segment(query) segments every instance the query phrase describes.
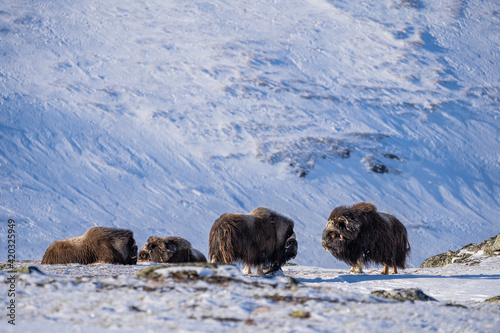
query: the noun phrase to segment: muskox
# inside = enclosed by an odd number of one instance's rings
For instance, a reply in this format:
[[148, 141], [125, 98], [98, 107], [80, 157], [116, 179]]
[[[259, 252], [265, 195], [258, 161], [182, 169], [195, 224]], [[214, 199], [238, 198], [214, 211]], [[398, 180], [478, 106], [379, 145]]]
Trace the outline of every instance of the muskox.
[[174, 263], [197, 262], [207, 262], [206, 257], [199, 251], [193, 248], [192, 247], [190, 242], [183, 238], [174, 236], [170, 237], [156, 237], [152, 236], [148, 238], [147, 243], [143, 246], [139, 252], [139, 260], [161, 263]]
[[410, 245], [408, 241], [407, 232], [403, 224], [395, 216], [385, 213], [378, 213], [376, 208], [372, 203], [363, 202], [350, 206], [341, 206], [334, 209], [331, 213], [322, 237], [323, 248], [330, 252], [334, 257], [352, 266], [349, 273], [362, 273], [362, 267], [367, 263], [384, 264], [382, 274], [388, 274], [390, 266], [393, 274], [397, 274], [397, 267], [402, 269], [406, 267], [406, 260], [410, 252]]
[[251, 266], [255, 266], [258, 275], [263, 275], [263, 267], [271, 266], [270, 272], [278, 270], [287, 261], [296, 257], [298, 245], [294, 231], [294, 222], [290, 219], [264, 207], [255, 208], [250, 214], [223, 214], [214, 222], [209, 235], [209, 257], [211, 262], [230, 263], [242, 262], [245, 266], [243, 270], [243, 274], [251, 274]]
[[137, 261], [137, 246], [133, 237], [133, 232], [129, 230], [106, 227], [91, 227], [84, 235], [73, 238], [59, 240], [52, 243], [46, 251], [42, 259], [42, 264], [66, 264], [70, 263], [89, 264], [99, 262], [105, 263], [134, 265]]

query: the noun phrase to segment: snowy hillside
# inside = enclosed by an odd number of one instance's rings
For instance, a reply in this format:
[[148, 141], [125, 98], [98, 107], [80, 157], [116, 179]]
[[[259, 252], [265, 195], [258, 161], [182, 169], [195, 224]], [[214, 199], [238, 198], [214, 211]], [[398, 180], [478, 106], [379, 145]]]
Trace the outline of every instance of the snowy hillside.
[[[297, 264], [329, 268], [348, 268], [321, 248], [321, 234], [331, 209], [339, 205], [371, 200], [382, 211], [394, 213], [407, 227], [412, 247], [411, 266], [415, 267], [430, 256], [499, 234], [500, 188], [499, 102], [500, 94], [500, 3], [493, 1], [372, 0], [351, 2], [342, 0], [232, 1], [132, 1], [32, 1], [19, 0], [0, 2], [0, 221], [16, 220], [17, 258], [39, 260], [52, 241], [83, 234], [90, 226], [101, 225], [133, 229], [139, 247], [151, 236], [182, 235], [207, 255], [208, 233], [214, 220], [225, 212], [248, 212], [258, 206], [267, 206], [295, 220], [299, 247]], [[8, 228], [1, 228], [0, 239], [4, 245]]]

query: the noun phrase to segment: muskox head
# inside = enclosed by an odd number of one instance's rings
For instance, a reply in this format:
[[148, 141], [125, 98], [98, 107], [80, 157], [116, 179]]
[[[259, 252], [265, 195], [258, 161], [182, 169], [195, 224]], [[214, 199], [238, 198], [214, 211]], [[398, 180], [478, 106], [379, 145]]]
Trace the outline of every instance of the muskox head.
[[292, 228], [290, 228], [287, 233], [286, 236], [286, 241], [284, 247], [284, 261], [288, 261], [296, 257], [298, 250], [298, 243], [296, 239], [296, 235]]
[[276, 234], [277, 248], [283, 248], [289, 259], [293, 259], [297, 253], [298, 245], [294, 231], [294, 221], [265, 207], [259, 207], [255, 209], [249, 214], [257, 217], [262, 220], [267, 221], [275, 226]]
[[115, 243], [116, 248], [121, 249], [123, 259], [123, 263], [126, 264], [131, 265], [135, 265], [137, 262], [138, 248], [137, 246], [132, 232], [130, 232], [130, 235], [126, 236], [121, 245], [120, 241], [116, 242]]
[[283, 259], [284, 261], [280, 263], [281, 262], [276, 261], [271, 264], [265, 271], [264, 273], [267, 274], [272, 274], [280, 270], [283, 263], [292, 259], [296, 257], [298, 250], [298, 242], [297, 242], [295, 233], [294, 233], [292, 229], [292, 233], [287, 239], [284, 246], [284, 255]]
[[350, 243], [354, 241], [359, 237], [365, 217], [364, 218], [363, 213], [367, 208], [362, 206], [361, 209], [356, 209], [356, 206], [351, 207], [341, 206], [334, 209], [331, 213], [326, 226], [323, 232], [322, 243], [323, 248], [329, 251], [333, 254], [337, 253], [345, 248]]
[[332, 244], [329, 247], [334, 246], [341, 246], [341, 244], [355, 240], [358, 236], [361, 228], [361, 224], [357, 221], [351, 220], [343, 216], [341, 216], [328, 221], [327, 225], [323, 233], [323, 238], [322, 245], [327, 250], [328, 244]]

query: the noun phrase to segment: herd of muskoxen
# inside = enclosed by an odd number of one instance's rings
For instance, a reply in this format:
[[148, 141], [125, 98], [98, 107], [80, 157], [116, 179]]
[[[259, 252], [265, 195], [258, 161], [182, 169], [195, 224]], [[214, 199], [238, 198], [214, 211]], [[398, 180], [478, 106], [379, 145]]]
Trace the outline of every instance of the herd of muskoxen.
[[[372, 203], [362, 202], [349, 206], [341, 206], [334, 209], [330, 215], [322, 236], [322, 246], [336, 258], [352, 266], [350, 273], [362, 273], [362, 267], [370, 263], [383, 264], [382, 274], [397, 273], [397, 268], [405, 268], [410, 249], [406, 228], [396, 217], [387, 213], [379, 213]], [[257, 275], [270, 274], [280, 270], [281, 266], [297, 255], [298, 247], [293, 220], [265, 207], [258, 207], [248, 214], [223, 214], [214, 223], [209, 234], [209, 258], [211, 263], [240, 263], [244, 265], [243, 274], [251, 274], [254, 266]], [[150, 237], [139, 252], [131, 230], [103, 227], [92, 227], [83, 236], [55, 241], [49, 247], [42, 258], [42, 264], [58, 264], [77, 263], [81, 264], [102, 263], [125, 264], [133, 265], [140, 261], [163, 263], [208, 262], [206, 258], [199, 250], [193, 248], [188, 240], [180, 237]]]

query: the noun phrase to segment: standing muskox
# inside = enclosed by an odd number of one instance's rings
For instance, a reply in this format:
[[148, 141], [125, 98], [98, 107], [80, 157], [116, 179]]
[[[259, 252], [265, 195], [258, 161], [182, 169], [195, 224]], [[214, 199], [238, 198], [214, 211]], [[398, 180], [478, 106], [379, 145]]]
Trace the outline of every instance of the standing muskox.
[[251, 274], [251, 266], [256, 266], [258, 276], [263, 274], [263, 266], [271, 266], [271, 271], [276, 271], [287, 261], [296, 257], [298, 245], [294, 231], [294, 222], [290, 219], [279, 214], [267, 208], [260, 207], [253, 210], [249, 215], [243, 214], [224, 214], [215, 221], [210, 231], [209, 238], [209, 257], [211, 262], [217, 262], [228, 263], [241, 262], [245, 265], [243, 274]]
[[89, 264], [99, 262], [117, 264], [127, 264], [134, 265], [137, 261], [137, 246], [133, 237], [133, 232], [129, 230], [106, 227], [92, 227], [83, 235], [78, 237], [60, 240], [56, 241], [49, 246], [42, 259], [42, 264], [65, 264], [70, 263]]
[[323, 248], [329, 251], [334, 257], [347, 263], [352, 266], [350, 273], [362, 273], [362, 267], [366, 264], [371, 262], [385, 265], [381, 274], [388, 274], [389, 267], [392, 267], [392, 274], [396, 274], [398, 267], [403, 269], [406, 265], [406, 260], [410, 251], [406, 228], [396, 217], [386, 213], [378, 213], [376, 208], [372, 203], [362, 202], [349, 207], [341, 206], [334, 209], [331, 213], [322, 237]]
[[190, 242], [183, 238], [174, 236], [170, 237], [156, 237], [152, 236], [148, 238], [147, 243], [143, 246], [139, 252], [139, 260], [161, 263], [173, 263], [196, 262], [207, 262], [206, 257], [199, 251], [193, 248], [192, 247]]

